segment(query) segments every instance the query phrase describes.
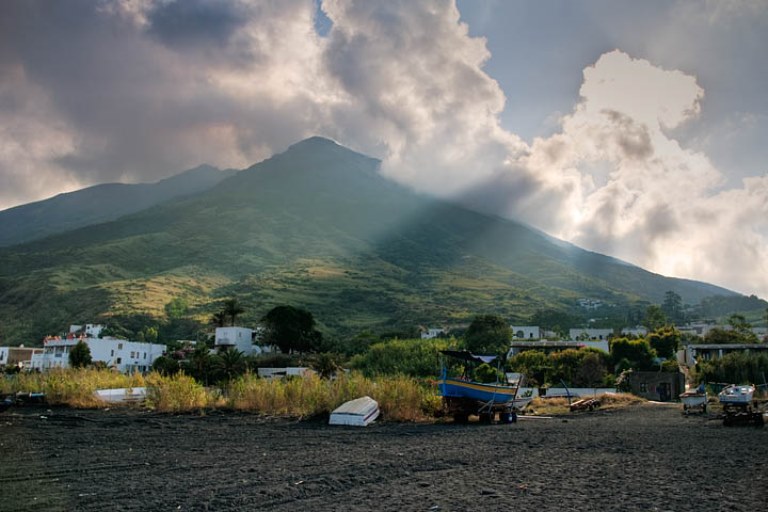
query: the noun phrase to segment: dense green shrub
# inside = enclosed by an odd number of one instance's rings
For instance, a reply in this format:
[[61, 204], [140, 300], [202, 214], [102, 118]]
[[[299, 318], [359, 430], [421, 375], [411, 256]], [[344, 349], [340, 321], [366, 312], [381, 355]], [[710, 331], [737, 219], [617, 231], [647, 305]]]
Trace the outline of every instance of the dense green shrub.
[[728, 354], [721, 358], [716, 358], [709, 361], [702, 361], [698, 363], [694, 375], [694, 380], [698, 381], [707, 382], [733, 383], [738, 384], [749, 383], [762, 384], [768, 375], [768, 354], [758, 354], [742, 352]]
[[400, 340], [397, 339], [373, 344], [366, 353], [355, 356], [349, 362], [350, 367], [359, 370], [367, 376], [400, 374], [416, 377], [436, 377], [440, 374], [439, 351], [449, 347], [450, 340], [438, 339], [423, 340], [419, 339]]
[[624, 360], [628, 361], [633, 369], [638, 370], [651, 370], [654, 366], [654, 361], [657, 356], [656, 352], [651, 346], [648, 340], [644, 339], [630, 340], [626, 338], [616, 338], [611, 341], [610, 348], [612, 359], [615, 369]]

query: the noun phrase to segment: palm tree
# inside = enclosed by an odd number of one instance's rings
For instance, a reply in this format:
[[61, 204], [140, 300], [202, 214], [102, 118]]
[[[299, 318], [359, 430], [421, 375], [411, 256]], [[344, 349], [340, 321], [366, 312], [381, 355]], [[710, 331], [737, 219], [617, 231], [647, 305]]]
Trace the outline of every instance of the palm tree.
[[193, 378], [207, 386], [209, 383], [209, 376], [212, 363], [212, 359], [208, 347], [204, 344], [196, 347], [191, 355], [189, 363], [190, 372]]
[[226, 324], [226, 320], [227, 316], [224, 311], [220, 311], [213, 314], [210, 319], [211, 324], [216, 327], [224, 327]]
[[227, 317], [231, 318], [231, 325], [234, 326], [235, 325], [236, 317], [241, 314], [245, 311], [244, 307], [240, 304], [236, 298], [231, 298], [224, 301], [222, 313]]
[[225, 380], [230, 381], [234, 378], [239, 376], [244, 372], [246, 367], [243, 353], [233, 348], [230, 348], [219, 353], [219, 354], [215, 361], [216, 368], [220, 374], [224, 376]]

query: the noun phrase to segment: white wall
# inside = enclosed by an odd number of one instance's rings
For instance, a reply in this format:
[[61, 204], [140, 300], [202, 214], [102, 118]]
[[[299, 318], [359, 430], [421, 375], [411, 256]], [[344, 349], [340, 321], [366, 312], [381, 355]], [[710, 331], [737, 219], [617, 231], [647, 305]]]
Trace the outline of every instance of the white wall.
[[[166, 345], [131, 341], [112, 338], [80, 338], [88, 345], [93, 362], [103, 362], [110, 367], [114, 367], [119, 371], [125, 373], [137, 371], [142, 372], [149, 371], [153, 362], [165, 352]], [[44, 370], [57, 367], [65, 368], [69, 367], [69, 353], [79, 340], [78, 338], [67, 339], [56, 338], [44, 340], [44, 353], [42, 357], [33, 359], [33, 366], [39, 365], [40, 369]]]
[[247, 355], [254, 353], [252, 338], [253, 338], [253, 330], [248, 328], [238, 327], [217, 327], [215, 331], [215, 345], [217, 348], [232, 347]]

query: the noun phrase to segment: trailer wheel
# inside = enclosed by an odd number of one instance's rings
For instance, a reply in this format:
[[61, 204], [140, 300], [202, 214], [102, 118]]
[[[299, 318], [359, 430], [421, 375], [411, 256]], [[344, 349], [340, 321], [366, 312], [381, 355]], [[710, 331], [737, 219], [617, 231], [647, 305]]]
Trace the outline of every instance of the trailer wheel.
[[469, 417], [469, 415], [465, 413], [454, 413], [453, 417], [454, 421], [454, 423], [459, 424], [464, 424], [468, 423]]
[[494, 413], [481, 413], [479, 416], [480, 422], [484, 424], [493, 424], [495, 415]]

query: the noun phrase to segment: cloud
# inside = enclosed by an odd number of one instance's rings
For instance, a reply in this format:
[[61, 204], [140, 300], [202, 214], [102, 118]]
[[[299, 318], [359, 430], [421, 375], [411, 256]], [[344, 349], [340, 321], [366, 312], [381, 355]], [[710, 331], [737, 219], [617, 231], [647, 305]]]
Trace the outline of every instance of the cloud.
[[561, 119], [561, 130], [552, 137], [534, 140], [526, 165], [544, 174], [579, 174], [582, 187], [572, 189], [570, 216], [560, 216], [557, 222], [543, 225], [547, 231], [590, 249], [619, 257], [663, 274], [706, 280], [743, 291], [765, 294], [768, 290], [766, 254], [768, 250], [768, 191], [765, 178], [745, 179], [742, 188], [723, 189], [724, 176], [703, 153], [684, 148], [670, 134], [670, 130], [687, 122], [693, 122], [700, 111], [704, 92], [693, 77], [676, 70], [664, 70], [643, 59], [635, 59], [620, 51], [613, 51], [600, 57], [594, 65], [585, 69], [580, 100], [572, 113]]
[[[5, 131], [5, 151], [0, 154], [0, 172], [6, 185], [0, 208], [35, 199], [71, 188], [109, 181], [153, 181], [206, 161], [225, 167], [244, 167], [268, 156], [316, 130], [334, 92], [323, 86], [325, 74], [320, 68], [320, 41], [313, 29], [314, 4], [310, 1], [288, 0], [276, 3], [130, 0], [107, 2], [80, 0], [53, 3], [30, 0], [10, 0], [0, 4], [0, 76], [14, 76], [13, 97], [6, 91], [0, 106], [0, 120], [6, 126], [22, 118], [27, 126], [48, 127], [33, 137]], [[51, 178], [44, 181], [35, 181], [28, 171], [20, 172], [17, 156], [6, 147], [33, 144], [48, 146], [47, 150], [26, 151], [26, 166]]]
[[[516, 218], [585, 247], [616, 256], [662, 273], [707, 280], [768, 297], [767, 178], [749, 178], [733, 187], [699, 145], [681, 136], [706, 113], [705, 90], [693, 74], [618, 50], [605, 52], [584, 69], [579, 95], [569, 113], [551, 119], [552, 134], [526, 143], [499, 125], [506, 99], [498, 83], [484, 70], [490, 56], [485, 39], [472, 36], [453, 2], [443, 0], [407, 1], [323, 0], [322, 8], [327, 19], [322, 37], [316, 30], [316, 5], [313, 0], [255, 1], [237, 0], [136, 0], [45, 2], [38, 0], [4, 0], [0, 10], [0, 208], [90, 184], [112, 181], [153, 181], [206, 161], [220, 167], [245, 167], [313, 134], [327, 135], [353, 148], [383, 159], [384, 173], [417, 189], [450, 197], [485, 211]], [[738, 4], [706, 10], [719, 20], [735, 20]]]
[[489, 56], [483, 39], [470, 37], [455, 5], [441, 1], [352, 2], [325, 0], [322, 6], [333, 23], [324, 57], [327, 68], [349, 99], [336, 113], [333, 125], [347, 131], [340, 140], [354, 140], [358, 145], [378, 152], [384, 159], [384, 172], [419, 189], [445, 194], [454, 194], [496, 171], [508, 154], [523, 149], [519, 138], [500, 129], [498, 117], [504, 106], [504, 95], [497, 83], [481, 69]]

